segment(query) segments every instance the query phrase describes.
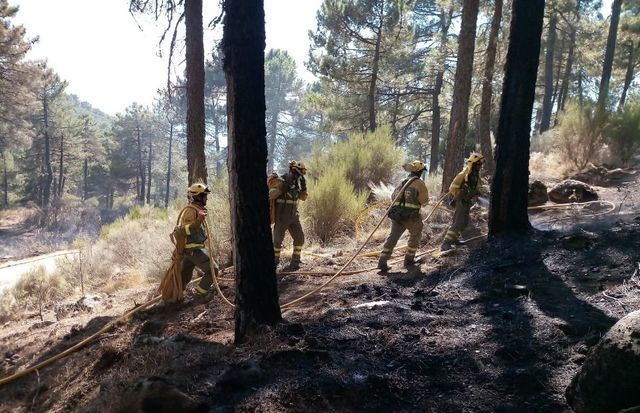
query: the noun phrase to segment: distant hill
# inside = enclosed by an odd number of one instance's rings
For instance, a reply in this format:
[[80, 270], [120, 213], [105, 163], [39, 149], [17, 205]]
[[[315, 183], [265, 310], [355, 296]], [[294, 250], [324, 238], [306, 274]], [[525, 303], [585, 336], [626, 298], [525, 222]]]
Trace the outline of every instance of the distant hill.
[[87, 115], [94, 119], [97, 127], [101, 130], [107, 129], [111, 127], [111, 125], [115, 118], [112, 116], [107, 114], [99, 109], [94, 107], [88, 102], [81, 100], [77, 95], [73, 94], [67, 94], [68, 98], [73, 104], [73, 110], [76, 115], [80, 116]]

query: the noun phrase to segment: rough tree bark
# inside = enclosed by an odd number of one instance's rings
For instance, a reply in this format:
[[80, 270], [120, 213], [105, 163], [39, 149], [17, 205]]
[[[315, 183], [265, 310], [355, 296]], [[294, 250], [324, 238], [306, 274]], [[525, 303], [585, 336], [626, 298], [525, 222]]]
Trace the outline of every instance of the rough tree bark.
[[167, 165], [166, 181], [165, 198], [165, 208], [169, 206], [170, 192], [171, 171], [172, 165], [172, 155], [173, 133], [173, 122], [169, 122], [170, 129], [169, 132], [168, 160]]
[[477, 19], [479, 4], [479, 0], [467, 0], [463, 3], [462, 18], [458, 46], [458, 58], [455, 76], [453, 99], [447, 142], [442, 186], [443, 192], [447, 191], [462, 164], [465, 139], [468, 125], [469, 100], [471, 88]]
[[635, 54], [636, 50], [636, 47], [633, 41], [628, 41], [628, 59], [627, 66], [623, 88], [621, 96], [618, 107], [618, 111], [621, 111], [625, 104], [628, 90], [633, 80], [634, 76], [635, 62], [636, 58]]
[[186, 0], [184, 5], [185, 9], [186, 42], [187, 114], [186, 118], [187, 126], [187, 155], [188, 181], [189, 185], [197, 181], [207, 183], [207, 175], [205, 151], [205, 114], [204, 93], [205, 77], [202, 9], [202, 0]]
[[479, 119], [479, 135], [482, 154], [485, 159], [485, 169], [489, 174], [493, 174], [495, 167], [490, 129], [491, 122], [492, 94], [492, 86], [497, 48], [497, 43], [501, 22], [503, 6], [503, 0], [495, 0], [494, 12], [492, 17], [487, 49], [485, 55], [485, 64], [483, 80]]
[[535, 91], [536, 78], [539, 61], [540, 43], [544, 10], [544, 0], [513, 0], [509, 43], [505, 69], [505, 77], [501, 102], [500, 117], [496, 142], [496, 170], [491, 188], [491, 200], [489, 216], [489, 237], [510, 233], [524, 233], [530, 230], [527, 211], [528, 201], [528, 174], [531, 120]]
[[[552, 9], [549, 21], [549, 25], [546, 48], [544, 76], [544, 93], [542, 109], [542, 115], [540, 125], [540, 134], [546, 131], [550, 128], [552, 115], [553, 101], [552, 103], [554, 72], [553, 74], [555, 49], [557, 34], [557, 20], [558, 18], [556, 10]], [[553, 8], [553, 2], [551, 6]]]
[[266, 112], [264, 90], [265, 85], [264, 66], [265, 33], [263, 0], [226, 0], [224, 4], [225, 15], [222, 46], [227, 87], [227, 104], [229, 147], [229, 178], [234, 260], [236, 276], [235, 321], [235, 343], [243, 343], [258, 325], [272, 325], [281, 320], [269, 217], [268, 192], [263, 178], [267, 164], [267, 150], [265, 116]]
[[620, 17], [622, 2], [622, 0], [613, 0], [612, 7], [610, 24], [606, 46], [601, 79], [599, 87], [598, 102], [598, 107], [602, 110], [606, 109], [609, 99], [609, 86], [612, 69], [615, 50], [617, 39], [617, 34]]
[[442, 59], [439, 69], [436, 74], [435, 82], [432, 97], [432, 113], [431, 142], [429, 172], [430, 175], [437, 173], [438, 168], [441, 124], [441, 111], [439, 99], [442, 90], [444, 75], [444, 70], [446, 62], [446, 44], [453, 11], [451, 9], [447, 14], [443, 9], [440, 13]]

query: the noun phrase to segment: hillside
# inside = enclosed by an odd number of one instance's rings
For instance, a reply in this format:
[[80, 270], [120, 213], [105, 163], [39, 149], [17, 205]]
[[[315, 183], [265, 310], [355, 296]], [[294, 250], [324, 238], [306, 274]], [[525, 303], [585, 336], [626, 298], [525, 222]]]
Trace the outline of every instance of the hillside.
[[[534, 232], [530, 240], [513, 239], [496, 246], [479, 240], [447, 257], [429, 256], [419, 270], [406, 272], [396, 264], [386, 277], [371, 271], [340, 278], [318, 294], [282, 314], [285, 321], [274, 329], [269, 329], [255, 342], [242, 346], [233, 346], [233, 312], [218, 298], [204, 304], [190, 299], [178, 306], [155, 306], [139, 313], [129, 322], [102, 336], [99, 341], [40, 372], [0, 388], [3, 400], [2, 411], [122, 411], [249, 411], [379, 411], [474, 412], [569, 411], [563, 392], [590, 349], [617, 319], [640, 307], [640, 288], [637, 265], [640, 242], [640, 215], [632, 209], [636, 202], [624, 195], [638, 186], [636, 182], [620, 191], [599, 189], [618, 205], [625, 197], [622, 213], [565, 223], [563, 232]], [[3, 375], [44, 359], [71, 346], [153, 294], [153, 287], [131, 289], [100, 296], [90, 306], [72, 306], [55, 321], [40, 322], [35, 313], [18, 323], [6, 323], [0, 330]], [[284, 275], [280, 279], [281, 302], [287, 302], [326, 280], [322, 276]], [[330, 271], [348, 259], [351, 243], [321, 252], [335, 257], [307, 257], [303, 271]], [[375, 266], [374, 258], [360, 258], [353, 266], [364, 269]], [[223, 292], [231, 297], [229, 275], [223, 275]]]

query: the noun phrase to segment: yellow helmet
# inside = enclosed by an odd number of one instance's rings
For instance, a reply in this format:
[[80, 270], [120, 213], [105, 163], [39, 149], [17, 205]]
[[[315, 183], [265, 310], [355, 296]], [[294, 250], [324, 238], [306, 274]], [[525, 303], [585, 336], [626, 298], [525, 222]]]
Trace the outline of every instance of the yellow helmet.
[[298, 171], [301, 175], [305, 175], [306, 173], [306, 167], [303, 162], [299, 162], [294, 160], [290, 160], [292, 161], [289, 161], [289, 168]]
[[415, 160], [411, 162], [404, 165], [403, 164], [403, 168], [405, 171], [414, 173], [421, 172], [425, 169], [426, 169], [426, 165], [422, 162], [418, 160]]
[[466, 164], [474, 164], [483, 160], [484, 160], [484, 157], [480, 154], [476, 152], [474, 152], [470, 154], [470, 155], [465, 161]]
[[204, 193], [210, 193], [209, 189], [205, 184], [201, 183], [196, 183], [194, 184], [193, 184], [188, 188], [187, 193], [190, 196], [195, 196]]

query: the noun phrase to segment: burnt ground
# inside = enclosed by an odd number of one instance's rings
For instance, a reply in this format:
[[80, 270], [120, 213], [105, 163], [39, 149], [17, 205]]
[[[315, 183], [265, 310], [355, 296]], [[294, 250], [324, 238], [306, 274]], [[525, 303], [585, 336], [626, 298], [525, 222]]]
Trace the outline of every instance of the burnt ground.
[[[87, 348], [40, 372], [0, 388], [2, 411], [79, 411], [86, 412], [143, 411], [277, 412], [294, 411], [549, 412], [569, 411], [563, 392], [590, 349], [617, 319], [640, 307], [640, 285], [636, 271], [640, 248], [640, 219], [620, 223], [596, 233], [576, 229], [574, 234], [535, 232], [531, 240], [514, 239], [491, 245], [480, 242], [446, 257], [430, 259], [420, 270], [391, 272], [387, 277], [373, 273], [344, 277], [298, 307], [284, 312], [284, 322], [273, 328], [267, 328], [249, 344], [233, 346], [233, 313], [217, 298], [207, 304], [188, 301], [179, 306], [149, 308]], [[3, 375], [63, 350], [104, 325], [113, 316], [93, 315], [83, 325], [32, 327], [3, 336], [0, 341], [5, 358], [1, 368]], [[323, 278], [284, 276], [280, 288], [284, 301], [320, 283]], [[38, 339], [38, 331], [48, 328], [47, 338]], [[141, 291], [130, 293], [129, 298], [141, 298]], [[375, 261], [359, 262], [365, 268]], [[181, 406], [168, 404], [183, 399]]]

